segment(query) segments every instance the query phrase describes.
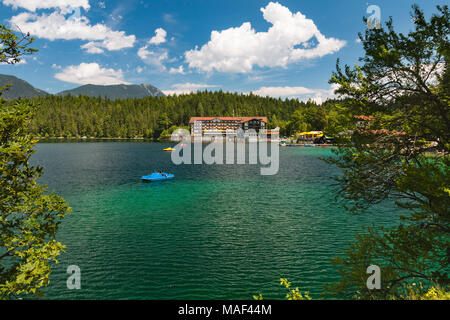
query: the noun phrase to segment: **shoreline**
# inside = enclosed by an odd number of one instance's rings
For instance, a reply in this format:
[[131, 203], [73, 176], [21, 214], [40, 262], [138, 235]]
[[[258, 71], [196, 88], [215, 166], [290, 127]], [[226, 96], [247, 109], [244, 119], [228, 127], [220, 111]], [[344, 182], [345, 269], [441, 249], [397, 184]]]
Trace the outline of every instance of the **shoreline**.
[[170, 141], [157, 140], [150, 138], [120, 138], [116, 137], [112, 138], [100, 137], [91, 137], [87, 138], [83, 137], [34, 137], [33, 139], [37, 140], [39, 144], [39, 142], [88, 142], [111, 141], [125, 141], [144, 142], [142, 141], [149, 142], [168, 142]]

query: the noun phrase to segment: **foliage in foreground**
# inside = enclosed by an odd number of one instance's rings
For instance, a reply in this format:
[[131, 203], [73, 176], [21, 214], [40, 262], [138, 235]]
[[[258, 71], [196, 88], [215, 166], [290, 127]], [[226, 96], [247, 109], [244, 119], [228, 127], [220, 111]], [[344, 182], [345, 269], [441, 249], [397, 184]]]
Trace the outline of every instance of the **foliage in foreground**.
[[422, 292], [423, 292], [423, 288], [422, 287], [418, 290], [415, 288], [416, 284], [413, 284], [410, 289], [408, 294], [405, 298], [405, 300], [450, 300], [450, 292], [446, 291], [445, 291], [441, 288], [437, 287], [433, 287], [429, 289], [426, 293], [417, 293], [417, 291]]
[[10, 64], [20, 63], [21, 56], [26, 55], [32, 54], [38, 50], [29, 47], [34, 40], [29, 34], [23, 34], [19, 35], [14, 33], [11, 29], [8, 28], [3, 25], [0, 25], [0, 42], [3, 46], [0, 46], [0, 62]]
[[[413, 6], [414, 30], [406, 35], [394, 31], [392, 20], [386, 22], [386, 28], [367, 30], [365, 36], [359, 35], [366, 53], [362, 60], [363, 66], [352, 69], [346, 65], [344, 71], [338, 66], [330, 82], [339, 85], [338, 93], [347, 96], [348, 108], [375, 119], [364, 124], [353, 133], [351, 140], [343, 141], [335, 157], [328, 160], [342, 169], [343, 175], [336, 178], [340, 187], [340, 195], [347, 209], [352, 212], [361, 211], [386, 199], [395, 199], [398, 207], [410, 213], [401, 218], [401, 224], [391, 228], [379, 228], [371, 227], [356, 235], [355, 242], [341, 257], [337, 257], [332, 261], [339, 269], [341, 280], [337, 283], [327, 286], [328, 291], [339, 297], [362, 299], [416, 299], [428, 297], [446, 298], [449, 292], [450, 228], [450, 160], [449, 155], [450, 139], [450, 71], [447, 66], [450, 61], [450, 14], [447, 6], [438, 7], [438, 12], [427, 21], [418, 7]], [[373, 263], [381, 268], [382, 290], [368, 290], [366, 268]], [[410, 293], [414, 283], [415, 292]]]
[[[42, 175], [42, 168], [30, 166], [29, 159], [34, 152], [33, 148], [36, 143], [28, 133], [28, 127], [34, 115], [34, 108], [26, 103], [20, 102], [6, 105], [0, 97], [0, 300], [19, 298], [41, 294], [40, 289], [48, 285], [52, 262], [57, 263], [57, 258], [65, 246], [55, 240], [57, 230], [61, 220], [70, 210], [64, 200], [54, 194], [45, 194], [46, 188], [37, 184], [36, 180]], [[36, 51], [27, 47], [34, 40], [27, 35], [17, 36], [10, 30], [0, 25], [0, 63], [16, 63], [20, 61], [20, 56]]]
[[[281, 277], [280, 281], [280, 285], [284, 287], [287, 291], [285, 298], [288, 300], [312, 300], [310, 296], [309, 297], [309, 292], [305, 292], [304, 294], [301, 293], [298, 287], [294, 289], [291, 288], [291, 283], [286, 279]], [[261, 292], [258, 296], [254, 296], [252, 297], [256, 300], [263, 300], [263, 296]]]
[[32, 117], [32, 109], [26, 105], [19, 103], [10, 108], [0, 104], [0, 299], [11, 299], [40, 293], [39, 289], [48, 285], [52, 262], [58, 263], [57, 258], [65, 246], [55, 240], [57, 230], [62, 219], [69, 211], [67, 204], [62, 198], [54, 194], [45, 194], [46, 188], [37, 184], [36, 180], [42, 175], [42, 168], [29, 165], [30, 156], [34, 153], [33, 147], [35, 143], [29, 135], [25, 134], [26, 128]]

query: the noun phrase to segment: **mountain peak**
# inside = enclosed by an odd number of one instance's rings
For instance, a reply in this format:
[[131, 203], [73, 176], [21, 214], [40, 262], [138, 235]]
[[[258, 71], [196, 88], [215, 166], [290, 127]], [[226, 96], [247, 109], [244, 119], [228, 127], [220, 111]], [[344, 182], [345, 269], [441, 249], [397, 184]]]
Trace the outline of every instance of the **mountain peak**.
[[27, 97], [30, 98], [38, 96], [44, 96], [49, 94], [44, 91], [35, 88], [27, 82], [12, 75], [8, 75], [0, 74], [0, 88], [9, 84], [13, 85], [3, 91], [1, 97], [6, 100], [10, 100]]
[[58, 95], [72, 95], [76, 96], [81, 95], [86, 95], [92, 97], [102, 97], [107, 98], [112, 100], [119, 99], [138, 98], [142, 98], [151, 96], [156, 97], [164, 96], [164, 93], [162, 91], [150, 84], [130, 85], [123, 84], [113, 85], [99, 85], [87, 84], [74, 89], [68, 90], [58, 93]]
[[[165, 96], [163, 92], [154, 86], [148, 83], [144, 84], [128, 84], [106, 85], [100, 85], [88, 84], [69, 90], [64, 91], [57, 94], [61, 96], [68, 95], [78, 96], [81, 95], [86, 95], [92, 97], [101, 97], [113, 100], [118, 99], [128, 99], [150, 97], [158, 97]], [[8, 84], [13, 84], [0, 96], [6, 100], [21, 98], [32, 98], [32, 97], [48, 95], [48, 93], [44, 91], [35, 88], [27, 82], [14, 76], [0, 74], [0, 88]]]

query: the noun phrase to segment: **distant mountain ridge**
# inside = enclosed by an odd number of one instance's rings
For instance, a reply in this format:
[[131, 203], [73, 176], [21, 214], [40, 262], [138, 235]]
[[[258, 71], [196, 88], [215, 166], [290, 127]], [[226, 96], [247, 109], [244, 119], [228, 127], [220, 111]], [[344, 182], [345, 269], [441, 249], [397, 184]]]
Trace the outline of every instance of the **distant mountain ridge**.
[[48, 95], [48, 93], [34, 87], [27, 82], [12, 75], [8, 75], [0, 74], [0, 88], [1, 88], [9, 84], [13, 85], [5, 89], [1, 95], [2, 99], [9, 100], [16, 99], [22, 97], [27, 97], [29, 98]]
[[165, 96], [163, 92], [159, 89], [149, 84], [131, 85], [126, 85], [122, 84], [118, 85], [97, 85], [87, 84], [74, 89], [64, 91], [57, 94], [61, 96], [68, 95], [77, 96], [82, 95], [86, 95], [92, 97], [102, 97], [107, 98], [113, 100], [117, 99], [138, 98], [142, 98], [151, 96], [158, 97]]
[[[118, 85], [96, 85], [89, 84], [55, 94], [60, 96], [69, 95], [75, 96], [84, 95], [92, 97], [101, 97], [113, 100], [118, 99], [153, 97], [161, 97], [166, 95], [159, 89], [150, 84], [130, 85], [126, 85], [122, 84]], [[4, 91], [1, 97], [6, 100], [11, 100], [19, 98], [32, 98], [38, 96], [44, 96], [50, 94], [34, 87], [27, 82], [14, 76], [0, 74], [0, 88], [8, 84], [13, 84], [8, 89]]]

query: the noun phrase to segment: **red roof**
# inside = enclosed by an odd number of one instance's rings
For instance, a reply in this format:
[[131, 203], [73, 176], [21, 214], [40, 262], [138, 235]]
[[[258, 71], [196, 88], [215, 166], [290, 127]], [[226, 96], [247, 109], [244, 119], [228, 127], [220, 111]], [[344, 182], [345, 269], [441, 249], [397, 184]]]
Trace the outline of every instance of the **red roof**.
[[268, 122], [267, 117], [261, 117], [255, 116], [257, 117], [193, 117], [190, 119], [190, 123], [194, 123], [196, 121], [211, 121], [215, 119], [218, 119], [222, 121], [239, 121], [240, 123], [244, 123], [251, 120], [260, 120], [266, 123]]
[[354, 118], [357, 119], [367, 121], [375, 120], [375, 117], [371, 116], [359, 115], [355, 115]]

